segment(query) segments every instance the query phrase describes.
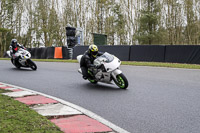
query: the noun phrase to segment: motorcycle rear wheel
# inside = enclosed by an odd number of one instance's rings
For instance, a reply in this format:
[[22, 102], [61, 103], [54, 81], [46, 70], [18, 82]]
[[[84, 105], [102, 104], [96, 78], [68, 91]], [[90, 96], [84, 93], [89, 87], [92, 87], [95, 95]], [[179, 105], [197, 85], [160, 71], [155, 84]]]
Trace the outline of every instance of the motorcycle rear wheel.
[[115, 84], [120, 88], [122, 89], [126, 89], [128, 86], [128, 81], [126, 77], [125, 78], [124, 74], [120, 73], [122, 74], [120, 74], [116, 76], [116, 80], [114, 80]]

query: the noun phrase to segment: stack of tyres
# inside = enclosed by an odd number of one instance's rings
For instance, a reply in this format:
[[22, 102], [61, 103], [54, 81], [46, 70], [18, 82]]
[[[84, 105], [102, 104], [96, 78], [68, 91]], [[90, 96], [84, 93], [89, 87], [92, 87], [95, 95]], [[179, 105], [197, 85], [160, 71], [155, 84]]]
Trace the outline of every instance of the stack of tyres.
[[75, 36], [76, 34], [76, 28], [72, 27], [66, 27], [66, 32], [67, 40], [67, 44], [69, 48], [73, 48], [77, 43], [77, 40]]

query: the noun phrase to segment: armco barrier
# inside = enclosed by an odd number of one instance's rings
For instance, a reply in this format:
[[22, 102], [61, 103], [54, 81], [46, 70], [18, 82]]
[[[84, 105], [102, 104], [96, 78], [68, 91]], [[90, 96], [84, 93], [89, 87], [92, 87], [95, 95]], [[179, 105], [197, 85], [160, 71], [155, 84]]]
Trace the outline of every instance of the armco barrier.
[[199, 64], [200, 64], [200, 46], [194, 45], [172, 45], [174, 46], [169, 45], [171, 46], [166, 46], [165, 58], [165, 62], [180, 63]]
[[165, 62], [165, 46], [163, 45], [133, 45], [135, 46], [131, 46], [130, 55], [130, 61], [142, 61], [159, 62]]

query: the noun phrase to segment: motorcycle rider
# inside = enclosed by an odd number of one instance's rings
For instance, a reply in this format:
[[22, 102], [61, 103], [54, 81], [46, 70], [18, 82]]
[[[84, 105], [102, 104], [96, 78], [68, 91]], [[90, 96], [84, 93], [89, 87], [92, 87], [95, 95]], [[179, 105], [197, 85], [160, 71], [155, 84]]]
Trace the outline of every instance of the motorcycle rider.
[[92, 44], [93, 45], [90, 45], [88, 49], [84, 54], [81, 59], [80, 63], [80, 67], [82, 71], [83, 77], [85, 80], [89, 78], [90, 76], [88, 73], [88, 68], [98, 68], [98, 66], [95, 66], [93, 63], [95, 59], [99, 56], [103, 55], [103, 53], [98, 51], [98, 47], [96, 45]]
[[19, 65], [17, 64], [20, 57], [18, 55], [18, 57], [14, 54], [16, 53], [18, 53], [16, 52], [20, 49], [18, 48], [27, 49], [21, 45], [17, 42], [17, 39], [12, 39], [10, 44], [10, 48], [11, 56], [12, 57], [14, 62], [12, 62], [16, 65]]

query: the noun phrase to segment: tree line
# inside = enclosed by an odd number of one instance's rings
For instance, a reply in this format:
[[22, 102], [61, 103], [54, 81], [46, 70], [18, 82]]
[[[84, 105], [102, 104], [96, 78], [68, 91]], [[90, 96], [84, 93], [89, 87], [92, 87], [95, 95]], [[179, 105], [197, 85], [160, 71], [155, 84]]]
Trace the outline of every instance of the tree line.
[[66, 34], [65, 27], [69, 24], [74, 27], [81, 27], [84, 31], [84, 39], [85, 45], [91, 44], [93, 41], [92, 33], [106, 34], [108, 38], [107, 42], [110, 45], [145, 45], [143, 44], [152, 45], [158, 44], [173, 45], [200, 45], [200, 0], [33, 0], [0, 0], [0, 51], [2, 56], [2, 51], [6, 51], [8, 49], [11, 39], [15, 38], [26, 47], [55, 46], [62, 46], [66, 44]]

